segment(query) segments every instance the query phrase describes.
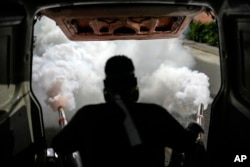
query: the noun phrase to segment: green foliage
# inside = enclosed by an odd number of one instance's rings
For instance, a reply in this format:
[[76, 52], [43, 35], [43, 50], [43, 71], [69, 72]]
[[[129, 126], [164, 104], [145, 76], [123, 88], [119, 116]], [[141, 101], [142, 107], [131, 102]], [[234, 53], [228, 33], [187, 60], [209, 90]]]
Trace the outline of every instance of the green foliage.
[[217, 27], [216, 23], [212, 22], [208, 23], [203, 23], [199, 21], [194, 21], [196, 22], [191, 22], [189, 26], [189, 30], [187, 34], [187, 39], [202, 43], [206, 43], [212, 46], [214, 46], [218, 47], [218, 34]]

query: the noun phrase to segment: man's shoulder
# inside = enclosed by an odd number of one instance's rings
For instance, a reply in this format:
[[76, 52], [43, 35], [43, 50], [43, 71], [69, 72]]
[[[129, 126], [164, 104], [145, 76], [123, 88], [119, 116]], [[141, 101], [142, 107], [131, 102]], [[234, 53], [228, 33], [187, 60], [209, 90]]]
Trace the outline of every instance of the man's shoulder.
[[142, 115], [146, 118], [148, 118], [153, 121], [159, 122], [165, 122], [166, 120], [168, 121], [172, 119], [174, 119], [173, 118], [170, 113], [169, 113], [167, 109], [166, 109], [160, 105], [153, 103], [137, 103], [137, 105], [134, 109], [134, 112], [135, 110], [137, 114]]
[[154, 111], [159, 111], [166, 112], [167, 110], [163, 107], [157, 104], [153, 103], [144, 103], [141, 102], [136, 104], [139, 108], [144, 108], [148, 110], [152, 111], [156, 112]]
[[91, 104], [85, 105], [79, 109], [78, 109], [76, 113], [76, 117], [81, 117], [81, 118], [83, 117], [88, 118], [94, 115], [97, 115], [97, 113], [101, 113], [102, 110], [106, 108], [106, 104], [104, 103], [99, 103], [97, 104]]
[[[83, 113], [93, 113], [97, 112], [110, 111], [110, 109], [116, 109], [117, 107], [116, 105], [107, 103], [100, 103], [98, 104], [91, 104], [83, 106], [82, 108], [78, 110], [78, 112]], [[152, 112], [160, 112], [164, 113], [167, 112], [167, 109], [157, 104], [151, 103], [147, 103], [140, 102], [136, 103], [132, 103], [133, 109], [138, 111], [142, 111], [146, 112], [147, 111], [151, 113]], [[128, 105], [128, 106], [129, 107], [131, 104]]]
[[153, 103], [148, 103], [138, 102], [140, 103], [135, 103], [139, 106], [143, 106], [152, 108], [156, 108], [165, 109], [163, 107], [157, 104]]
[[90, 104], [86, 105], [79, 109], [79, 111], [87, 111], [91, 110], [91, 111], [106, 107], [107, 107], [107, 104], [105, 103], [100, 103], [96, 104]]

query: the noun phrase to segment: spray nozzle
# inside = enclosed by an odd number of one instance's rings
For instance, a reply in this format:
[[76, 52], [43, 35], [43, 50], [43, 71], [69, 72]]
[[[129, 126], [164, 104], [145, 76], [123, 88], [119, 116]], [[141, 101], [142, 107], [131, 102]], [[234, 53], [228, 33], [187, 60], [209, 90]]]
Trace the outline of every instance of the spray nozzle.
[[[198, 110], [197, 115], [197, 125], [198, 123], [201, 127], [202, 129], [204, 126], [204, 105], [205, 104], [201, 103]], [[200, 133], [199, 132], [198, 139], [198, 140], [202, 140], [203, 136], [202, 133], [204, 133], [204, 131]]]
[[62, 128], [67, 125], [67, 121], [66, 116], [64, 110], [62, 106], [60, 106], [58, 107], [59, 119], [59, 124], [61, 127]]
[[204, 114], [204, 105], [205, 104], [201, 103], [198, 110], [197, 115], [197, 123], [201, 126], [203, 126]]

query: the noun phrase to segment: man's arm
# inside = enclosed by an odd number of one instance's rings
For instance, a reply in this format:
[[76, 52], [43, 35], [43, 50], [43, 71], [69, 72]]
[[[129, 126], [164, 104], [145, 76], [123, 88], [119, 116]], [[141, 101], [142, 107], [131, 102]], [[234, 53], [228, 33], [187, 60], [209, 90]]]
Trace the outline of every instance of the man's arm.
[[164, 109], [162, 109], [162, 114], [161, 122], [163, 122], [164, 130], [164, 137], [167, 142], [168, 142], [169, 146], [168, 146], [177, 151], [183, 152], [188, 150], [191, 149], [192, 149], [192, 147], [196, 141], [197, 137], [198, 137], [199, 133], [203, 133], [203, 129], [196, 123], [191, 123], [186, 127], [188, 128], [183, 127], [169, 112]]
[[84, 134], [80, 134], [79, 129], [84, 126], [80, 124], [83, 124], [84, 120], [80, 120], [82, 119], [82, 113], [85, 111], [79, 110], [64, 128], [52, 139], [52, 148], [54, 148], [56, 152], [65, 154], [74, 152], [75, 150], [76, 152], [79, 148], [80, 137]]

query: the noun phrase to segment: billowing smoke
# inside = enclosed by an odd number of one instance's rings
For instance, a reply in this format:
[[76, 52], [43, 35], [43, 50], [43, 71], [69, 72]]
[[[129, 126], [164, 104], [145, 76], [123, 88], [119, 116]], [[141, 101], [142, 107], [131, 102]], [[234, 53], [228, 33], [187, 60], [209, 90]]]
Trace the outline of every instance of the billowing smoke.
[[108, 41], [74, 42], [68, 40], [54, 22], [46, 17], [42, 17], [35, 25], [35, 34], [36, 38], [33, 61], [33, 81], [32, 86], [35, 94], [38, 98], [44, 110], [46, 119], [53, 119], [47, 115], [51, 115], [52, 110], [56, 111], [59, 106], [63, 106], [65, 109], [74, 112], [66, 112], [72, 114], [82, 106], [87, 104], [105, 102], [102, 94], [104, 74], [104, 66], [107, 59], [112, 56], [118, 54], [126, 55], [132, 59], [136, 69], [136, 73], [140, 90], [140, 97], [139, 101], [156, 103], [164, 106], [167, 110], [175, 115], [181, 116], [182, 120], [197, 112], [199, 105], [203, 102], [205, 110], [211, 101], [209, 89], [209, 78], [203, 73], [191, 69], [195, 64], [195, 60], [189, 52], [188, 48], [183, 47], [181, 39], [142, 40]]
[[191, 116], [197, 112], [200, 105], [204, 104], [206, 109], [211, 99], [209, 96], [210, 93], [208, 87], [209, 87], [208, 78], [206, 75], [197, 71], [192, 71], [186, 67], [182, 67], [178, 68], [163, 64], [155, 71], [154, 71], [152, 75], [144, 77], [142, 82], [145, 82], [143, 101], [150, 102], [152, 98], [154, 102], [164, 106], [166, 108], [184, 124], [187, 120], [188, 122], [187, 118], [192, 119]]

